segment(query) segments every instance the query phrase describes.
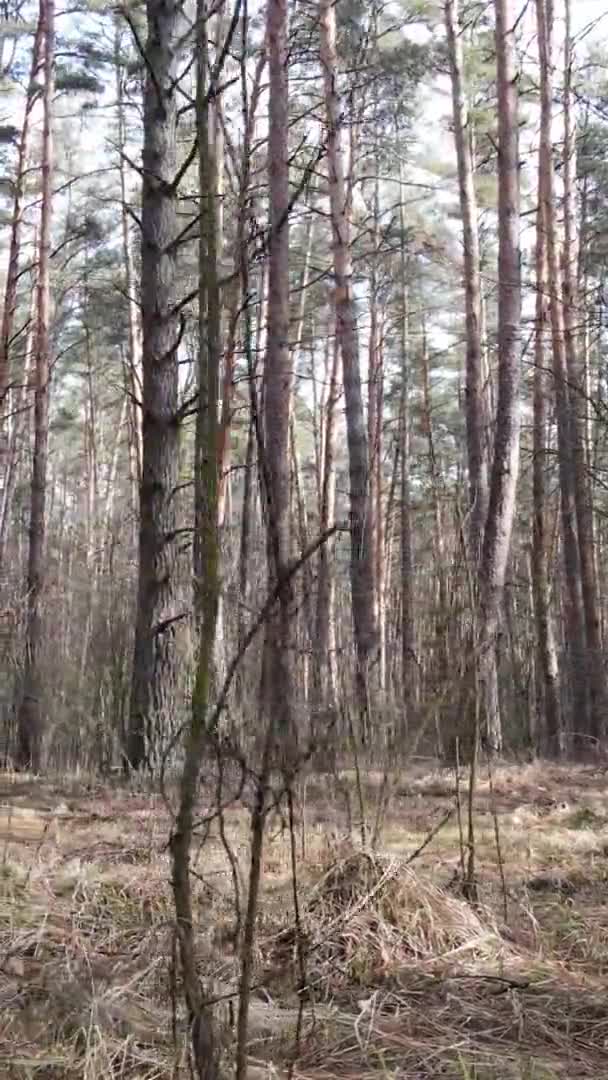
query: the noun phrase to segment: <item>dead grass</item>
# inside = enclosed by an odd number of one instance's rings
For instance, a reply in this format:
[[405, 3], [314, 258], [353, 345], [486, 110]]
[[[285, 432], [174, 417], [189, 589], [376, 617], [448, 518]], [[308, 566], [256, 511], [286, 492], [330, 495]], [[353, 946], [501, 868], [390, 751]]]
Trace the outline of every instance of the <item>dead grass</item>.
[[[298, 836], [301, 918], [296, 928], [291, 904], [289, 838], [272, 823], [266, 848], [251, 1028], [251, 1080], [284, 1074], [295, 1053], [295, 1080], [353, 1078], [415, 1080], [581, 1080], [608, 1077], [608, 908], [606, 901], [608, 818], [605, 775], [599, 770], [532, 765], [497, 769], [494, 788], [508, 892], [508, 920], [504, 923], [489, 784], [482, 779], [477, 810], [480, 905], [475, 910], [458, 895], [458, 828], [452, 818], [412, 864], [407, 861], [454, 800], [454, 777], [438, 771], [408, 773], [391, 802], [380, 854], [361, 853], [344, 836], [343, 792], [352, 779], [345, 773], [338, 789], [309, 783], [305, 821]], [[0, 788], [0, 1076], [12, 1080], [156, 1080], [189, 1076], [183, 1018], [173, 965], [173, 927], [167, 849], [169, 817], [158, 796], [64, 782], [55, 786], [7, 779]], [[221, 996], [234, 990], [232, 875], [215, 826], [194, 863], [201, 972]], [[247, 867], [247, 814], [241, 806], [226, 811], [227, 835], [244, 877]], [[304, 942], [306, 985], [299, 993], [298, 940]], [[366, 793], [372, 807], [381, 779], [373, 776]]]

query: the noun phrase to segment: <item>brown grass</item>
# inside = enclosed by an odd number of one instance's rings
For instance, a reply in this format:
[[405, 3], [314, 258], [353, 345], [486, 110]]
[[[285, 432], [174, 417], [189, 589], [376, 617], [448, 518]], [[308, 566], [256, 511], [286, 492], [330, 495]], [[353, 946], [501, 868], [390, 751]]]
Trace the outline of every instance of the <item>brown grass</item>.
[[[608, 813], [605, 776], [599, 770], [533, 765], [497, 769], [494, 785], [508, 892], [508, 920], [504, 922], [489, 787], [482, 781], [477, 806], [481, 904], [474, 910], [458, 893], [458, 829], [452, 818], [412, 864], [407, 861], [453, 801], [454, 777], [439, 771], [408, 773], [391, 802], [380, 853], [363, 853], [344, 836], [343, 802], [323, 785], [309, 784], [305, 822], [296, 839], [307, 855], [299, 868], [300, 924], [295, 926], [291, 900], [289, 837], [273, 823], [266, 848], [251, 1027], [251, 1079], [286, 1075], [295, 1055], [294, 1077], [303, 1080], [340, 1077], [411, 1080], [579, 1080], [608, 1077], [608, 908], [606, 904]], [[173, 961], [173, 924], [166, 843], [171, 823], [159, 797], [127, 790], [86, 789], [75, 782], [46, 786], [8, 777], [0, 788], [0, 1076], [12, 1080], [115, 1080], [150, 1080], [188, 1075], [184, 1022]], [[236, 965], [232, 942], [234, 915], [230, 867], [215, 824], [197, 855], [195, 885], [200, 970], [220, 998], [235, 989]], [[247, 869], [247, 814], [242, 806], [226, 811], [226, 832], [244, 877]], [[304, 943], [306, 986], [299, 990], [298, 941]], [[366, 788], [371, 808], [379, 785], [376, 780]]]

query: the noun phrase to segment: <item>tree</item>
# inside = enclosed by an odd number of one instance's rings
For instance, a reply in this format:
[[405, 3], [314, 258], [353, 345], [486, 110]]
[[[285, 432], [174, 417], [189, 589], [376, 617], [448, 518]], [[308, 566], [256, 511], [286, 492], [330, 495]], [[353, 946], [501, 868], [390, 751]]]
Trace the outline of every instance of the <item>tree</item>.
[[584, 731], [587, 727], [587, 681], [585, 673], [585, 630], [583, 613], [578, 539], [576, 529], [576, 484], [574, 435], [566, 354], [561, 272], [556, 221], [556, 204], [552, 147], [552, 3], [537, 0], [537, 9], [541, 86], [541, 138], [539, 154], [539, 190], [542, 203], [542, 219], [546, 234], [547, 261], [552, 337], [552, 360], [557, 426], [563, 557], [566, 584], [565, 607], [566, 638], [570, 656], [570, 680], [573, 702], [573, 713]]
[[361, 377], [350, 249], [350, 232], [342, 141], [343, 133], [343, 110], [338, 91], [338, 65], [335, 6], [328, 0], [320, 0], [319, 16], [320, 38], [320, 54], [323, 76], [327, 133], [327, 154], [337, 337], [342, 359], [349, 462], [351, 547], [351, 595], [357, 665], [359, 703], [363, 713], [367, 713], [367, 689], [369, 664], [377, 641], [377, 628], [374, 613], [374, 577], [373, 550], [369, 538], [369, 455], [361, 387]]
[[137, 603], [129, 722], [125, 755], [130, 769], [159, 768], [164, 742], [175, 724], [176, 625], [181, 616], [176, 607], [177, 508], [175, 499], [179, 444], [178, 385], [178, 351], [183, 329], [176, 297], [177, 223], [176, 167], [177, 76], [181, 30], [181, 5], [173, 1], [147, 0], [147, 38], [145, 46], [144, 128], [141, 227], [141, 281], [143, 394], [142, 405], [142, 470], [140, 497]]
[[51, 301], [50, 278], [53, 168], [53, 118], [55, 19], [54, 0], [40, 0], [40, 22], [43, 41], [43, 125], [41, 163], [42, 179], [36, 300], [34, 440], [31, 481], [31, 498], [27, 579], [27, 620], [22, 694], [18, 712], [18, 740], [17, 759], [19, 766], [37, 771], [40, 767], [44, 721], [40, 664], [42, 629], [42, 604], [45, 575], [46, 500], [47, 492], [50, 381], [51, 377]]
[[[487, 685], [494, 662], [494, 649], [504, 591], [505, 578], [511, 543], [519, 465], [521, 345], [520, 332], [521, 310], [521, 280], [518, 94], [515, 60], [515, 14], [512, 0], [495, 0], [498, 113], [498, 385], [494, 447], [488, 507], [480, 569], [480, 683], [483, 690]], [[499, 750], [502, 740], [501, 731], [491, 728], [496, 713], [486, 716], [488, 745]]]

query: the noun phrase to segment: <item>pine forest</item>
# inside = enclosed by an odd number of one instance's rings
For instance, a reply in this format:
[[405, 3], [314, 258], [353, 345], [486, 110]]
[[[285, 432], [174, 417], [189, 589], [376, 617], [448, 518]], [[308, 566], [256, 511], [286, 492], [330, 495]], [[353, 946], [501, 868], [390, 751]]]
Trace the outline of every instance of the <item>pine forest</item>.
[[100, 0], [4, 0], [0, 8], [0, 899], [0, 1076], [12, 1080], [265, 1080], [601, 1080], [608, 1071], [608, 1], [585, 0], [127, 0], [112, 7]]

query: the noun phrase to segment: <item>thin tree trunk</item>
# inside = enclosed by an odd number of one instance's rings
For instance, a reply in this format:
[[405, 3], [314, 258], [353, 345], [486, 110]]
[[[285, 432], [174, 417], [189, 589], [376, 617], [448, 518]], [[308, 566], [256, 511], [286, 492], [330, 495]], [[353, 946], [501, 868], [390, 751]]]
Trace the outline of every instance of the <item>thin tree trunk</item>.
[[0, 491], [5, 482], [6, 470], [6, 439], [4, 415], [10, 376], [10, 352], [13, 335], [17, 300], [17, 288], [19, 279], [25, 181], [30, 145], [30, 132], [32, 111], [39, 98], [41, 90], [38, 78], [44, 41], [44, 15], [41, 7], [33, 44], [31, 66], [24, 115], [18, 147], [17, 166], [14, 189], [8, 262], [0, 336]]
[[[293, 368], [289, 345], [290, 310], [289, 305], [289, 180], [288, 118], [287, 0], [268, 0], [267, 25], [269, 80], [269, 125], [268, 160], [270, 220], [267, 341], [264, 374], [264, 441], [262, 465], [264, 494], [267, 509], [269, 582], [272, 589], [286, 576], [291, 556], [290, 533], [290, 511], [289, 425], [293, 387]], [[265, 657], [266, 679], [263, 696], [268, 712], [267, 719], [283, 741], [296, 735], [291, 729], [291, 687], [289, 649], [292, 591], [286, 584], [279, 594], [278, 612], [269, 619], [266, 629]]]
[[289, 142], [288, 0], [267, 0], [266, 26], [269, 78], [268, 153], [269, 219], [268, 320], [264, 375], [263, 446], [259, 446], [267, 521], [267, 557], [269, 586], [278, 592], [278, 602], [266, 621], [260, 693], [260, 719], [263, 726], [260, 776], [251, 825], [251, 852], [248, 901], [242, 943], [235, 1075], [237, 1080], [245, 1080], [247, 1073], [247, 1040], [254, 940], [261, 871], [266, 812], [266, 787], [268, 770], [272, 764], [281, 766], [287, 783], [291, 780], [297, 734], [294, 724], [292, 666], [289, 653], [292, 598], [290, 571], [290, 488], [289, 443], [293, 372], [289, 344]]
[[209, 59], [207, 0], [198, 0], [195, 44], [197, 63], [196, 110], [199, 172], [200, 224], [199, 249], [198, 401], [195, 441], [193, 577], [194, 581], [193, 599], [197, 653], [191, 717], [185, 740], [185, 757], [181, 779], [179, 808], [171, 844], [173, 863], [173, 889], [184, 991], [190, 1025], [193, 1056], [198, 1075], [206, 1080], [217, 1080], [219, 1066], [219, 1051], [212, 1010], [205, 1005], [197, 965], [190, 872], [190, 858], [198, 782], [207, 739], [216, 733], [209, 730], [221, 586], [218, 505], [218, 418], [221, 336], [221, 317], [217, 246], [218, 240], [217, 160], [214, 153], [214, 141], [210, 139], [210, 115], [207, 74]]
[[579, 730], [588, 731], [587, 684], [585, 666], [585, 625], [583, 615], [578, 539], [576, 531], [575, 454], [565, 343], [564, 317], [555, 209], [555, 189], [552, 150], [552, 47], [553, 5], [551, 0], [536, 0], [540, 65], [541, 103], [541, 131], [539, 157], [539, 188], [542, 204], [542, 221], [545, 228], [552, 337], [552, 361], [556, 408], [558, 459], [561, 505], [562, 541], [566, 587], [564, 599], [566, 640], [570, 659], [570, 680], [572, 696], [572, 713]]
[[123, 73], [120, 50], [120, 25], [117, 18], [114, 47], [116, 83], [119, 155], [118, 160], [121, 206], [121, 233], [123, 253], [124, 282], [126, 294], [128, 319], [128, 367], [129, 377], [128, 384], [132, 426], [134, 435], [137, 460], [137, 480], [141, 484], [142, 462], [142, 410], [141, 405], [143, 390], [141, 327], [139, 308], [136, 295], [136, 283], [130, 237], [126, 167], [123, 153], [127, 140], [126, 125], [123, 94]]
[[159, 767], [165, 741], [170, 738], [177, 720], [175, 634], [177, 617], [175, 571], [177, 544], [175, 495], [179, 448], [179, 426], [177, 413], [179, 325], [175, 294], [177, 217], [175, 189], [178, 43], [181, 25], [181, 5], [175, 0], [147, 0], [147, 40], [145, 48], [144, 130], [142, 210], [141, 287], [143, 338], [143, 405], [142, 434], [143, 452], [140, 509], [137, 610], [129, 723], [126, 757], [131, 769]]
[[[519, 399], [521, 355], [520, 326], [521, 317], [520, 212], [518, 132], [518, 91], [515, 61], [515, 15], [513, 0], [495, 0], [498, 109], [498, 279], [498, 376], [496, 424], [489, 500], [480, 571], [480, 661], [479, 672], [483, 703], [487, 702], [487, 688], [495, 668], [495, 646], [511, 542], [520, 454], [520, 404]], [[502, 743], [502, 732], [496, 725], [497, 711], [488, 712], [486, 706], [485, 731], [489, 749], [498, 751]]]
[[367, 716], [368, 670], [370, 661], [377, 642], [377, 627], [374, 615], [374, 577], [373, 554], [369, 536], [369, 457], [361, 385], [361, 378], [350, 247], [350, 235], [342, 143], [343, 129], [343, 111], [337, 88], [338, 76], [335, 6], [331, 0], [320, 0], [320, 55], [323, 74], [327, 128], [327, 150], [337, 332], [342, 358], [350, 481], [351, 569], [352, 606], [357, 662], [357, 678], [359, 705], [363, 716]]
[[35, 355], [34, 445], [32, 466], [28, 569], [27, 574], [27, 615], [23, 691], [17, 717], [18, 737], [17, 759], [19, 766], [37, 771], [40, 767], [44, 723], [43, 690], [40, 670], [42, 637], [42, 605], [45, 575], [46, 493], [47, 486], [51, 342], [50, 335], [51, 306], [50, 275], [53, 170], [53, 116], [55, 17], [54, 0], [40, 0], [40, 18], [43, 28], [44, 54], [43, 123], [41, 160], [42, 182], [37, 289], [37, 315]]
[[560, 683], [553, 620], [551, 611], [548, 567], [549, 539], [548, 535], [546, 505], [547, 500], [545, 475], [547, 467], [547, 454], [546, 449], [548, 388], [547, 384], [545, 338], [550, 327], [545, 232], [543, 220], [543, 205], [539, 194], [536, 246], [536, 307], [533, 412], [533, 524], [531, 565], [537, 651], [538, 690], [537, 695], [541, 713], [538, 726], [543, 749], [552, 756], [559, 756], [561, 749]]
[[[335, 576], [334, 571], [335, 545], [333, 540], [321, 546], [319, 553], [315, 642], [320, 698], [326, 702], [329, 709], [335, 708], [336, 694]], [[321, 534], [325, 533], [333, 522], [335, 511], [336, 483], [335, 467], [337, 406], [341, 392], [340, 381], [340, 354], [337, 337], [334, 333], [331, 351], [332, 359], [325, 414], [325, 426], [319, 528]]]
[[[14, 491], [18, 476], [19, 452], [19, 440], [24, 435], [26, 443], [29, 430], [30, 405], [28, 401], [31, 388], [31, 373], [36, 325], [36, 305], [37, 289], [32, 286], [29, 318], [25, 338], [21, 384], [17, 390], [13, 390], [12, 397], [14, 415], [10, 432], [7, 455], [5, 465], [4, 483], [0, 499], [0, 574], [3, 568]], [[3, 586], [3, 575], [0, 579], [0, 592]]]
[[480, 560], [488, 500], [488, 473], [485, 446], [484, 420], [485, 412], [481, 330], [482, 320], [480, 274], [480, 257], [477, 206], [474, 179], [471, 124], [466, 101], [463, 67], [462, 32], [459, 20], [458, 0], [446, 0], [444, 8], [452, 91], [453, 128], [457, 159], [460, 207], [462, 220], [466, 331], [466, 369], [465, 406], [469, 481], [470, 521], [469, 533], [472, 565], [477, 566]]
[[401, 427], [400, 448], [401, 470], [401, 591], [402, 613], [401, 638], [403, 699], [404, 710], [402, 735], [406, 735], [411, 718], [411, 713], [417, 697], [417, 673], [415, 623], [413, 596], [413, 556], [410, 479], [410, 353], [407, 242], [405, 216], [403, 204], [403, 171], [401, 172], [400, 229], [400, 266], [401, 280], [400, 284], [401, 300], [400, 326], [401, 362], [401, 386], [400, 423]]
[[608, 706], [608, 691], [602, 647], [598, 585], [595, 569], [594, 532], [591, 480], [587, 468], [585, 445], [586, 415], [590, 405], [585, 394], [584, 364], [579, 354], [581, 339], [576, 327], [580, 320], [578, 294], [578, 245], [575, 190], [576, 156], [572, 98], [572, 74], [573, 60], [570, 0], [565, 0], [566, 36], [565, 43], [563, 184], [564, 188], [564, 256], [563, 289], [565, 342], [574, 453], [575, 498], [581, 580], [587, 649], [586, 662], [589, 691], [589, 734], [596, 740], [602, 739], [606, 725], [606, 710]]

